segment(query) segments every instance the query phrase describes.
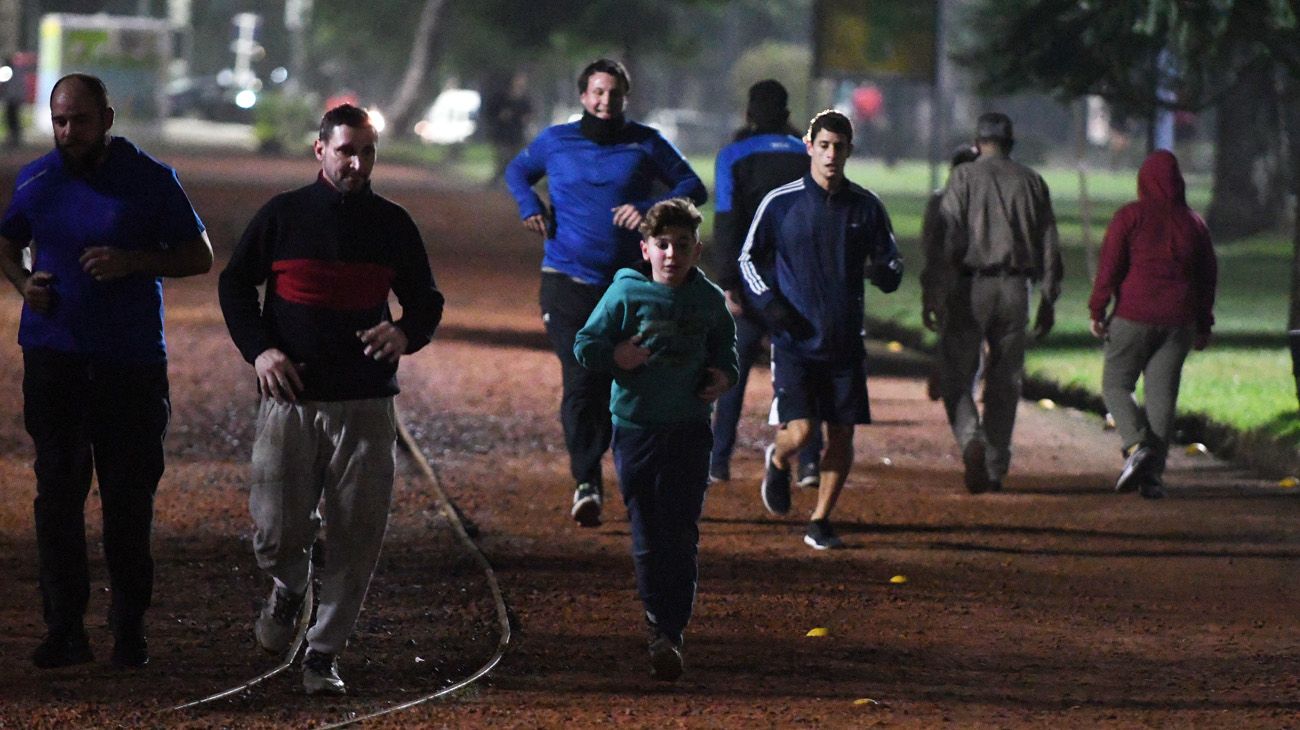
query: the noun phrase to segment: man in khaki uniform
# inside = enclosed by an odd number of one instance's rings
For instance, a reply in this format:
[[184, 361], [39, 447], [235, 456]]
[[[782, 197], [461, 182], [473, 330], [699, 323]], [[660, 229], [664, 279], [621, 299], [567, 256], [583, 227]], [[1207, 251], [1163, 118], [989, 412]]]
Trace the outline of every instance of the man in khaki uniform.
[[[954, 269], [947, 297], [926, 300], [927, 314], [939, 320], [942, 394], [948, 418], [962, 453], [966, 488], [973, 493], [999, 490], [1010, 463], [1010, 443], [1021, 389], [1031, 289], [1037, 282], [1041, 295], [1033, 328], [1035, 338], [1044, 338], [1054, 324], [1054, 303], [1058, 295], [1062, 273], [1059, 241], [1048, 188], [1039, 174], [1008, 157], [1014, 142], [1011, 119], [1001, 113], [987, 113], [978, 118], [976, 140], [980, 158], [953, 170], [939, 207], [947, 226], [946, 251]], [[981, 371], [981, 352], [983, 351], [983, 417], [975, 405], [975, 382]]]

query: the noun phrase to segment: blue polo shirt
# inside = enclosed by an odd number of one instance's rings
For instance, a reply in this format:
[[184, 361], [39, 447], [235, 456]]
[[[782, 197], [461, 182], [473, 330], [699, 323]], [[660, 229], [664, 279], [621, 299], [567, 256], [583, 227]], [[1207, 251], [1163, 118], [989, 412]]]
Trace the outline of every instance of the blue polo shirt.
[[[619, 269], [641, 261], [638, 232], [621, 228], [613, 224], [613, 209], [624, 204], [633, 204], [643, 216], [657, 201], [682, 196], [701, 206], [707, 198], [707, 190], [681, 153], [652, 127], [628, 120], [614, 142], [601, 145], [581, 135], [579, 122], [555, 125], [546, 129], [506, 167], [505, 183], [518, 204], [521, 219], [545, 213], [547, 209], [531, 187], [545, 177], [555, 220], [544, 244], [543, 269], [557, 271], [587, 284], [607, 286]], [[663, 185], [667, 192], [656, 194], [656, 185]]]
[[21, 347], [54, 350], [124, 364], [166, 361], [161, 278], [140, 274], [100, 282], [83, 271], [79, 258], [88, 247], [107, 246], [129, 250], [157, 250], [198, 237], [205, 229], [181, 187], [174, 171], [122, 137], [111, 138], [105, 161], [85, 178], [67, 173], [56, 149], [26, 166], [19, 173], [13, 197], [0, 223], [0, 235], [19, 245], [32, 245], [34, 252], [33, 270], [52, 273], [55, 302], [52, 311], [43, 315], [24, 305], [19, 332]]

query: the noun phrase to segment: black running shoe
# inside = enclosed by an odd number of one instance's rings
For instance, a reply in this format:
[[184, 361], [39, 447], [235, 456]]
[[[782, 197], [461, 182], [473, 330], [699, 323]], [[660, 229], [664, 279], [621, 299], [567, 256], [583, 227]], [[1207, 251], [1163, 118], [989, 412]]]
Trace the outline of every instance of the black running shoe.
[[838, 537], [828, 519], [810, 521], [804, 537], [805, 544], [816, 550], [840, 549], [844, 547], [842, 540]]
[[680, 646], [663, 634], [659, 634], [649, 643], [649, 650], [651, 661], [652, 677], [657, 680], [667, 682], [674, 682], [682, 675], [684, 667], [683, 657]]
[[601, 485], [589, 482], [584, 482], [577, 485], [574, 493], [571, 516], [581, 527], [595, 527], [601, 524], [602, 499]]
[[1115, 485], [1115, 492], [1130, 492], [1151, 481], [1150, 471], [1154, 455], [1150, 447], [1138, 445], [1127, 458]]
[[1140, 496], [1147, 499], [1161, 499], [1166, 495], [1162, 484], [1159, 478], [1152, 476], [1146, 479], [1140, 484], [1138, 488]]
[[115, 628], [115, 641], [110, 660], [113, 665], [122, 668], [138, 668], [146, 666], [149, 662], [149, 657], [146, 638], [142, 622], [135, 621]]
[[38, 668], [47, 669], [76, 665], [93, 661], [93, 657], [84, 628], [79, 627], [75, 629], [48, 633], [34, 651], [32, 655], [33, 664]]
[[812, 462], [799, 463], [798, 470], [798, 485], [802, 488], [818, 488], [820, 484], [820, 464]]
[[776, 444], [770, 444], [765, 453], [765, 474], [761, 487], [761, 497], [766, 510], [775, 515], [784, 515], [789, 512], [791, 504], [791, 473], [788, 466], [784, 469], [778, 469], [773, 463], [772, 458], [776, 448]]
[[972, 438], [963, 449], [964, 482], [969, 494], [980, 494], [991, 490], [992, 484], [987, 471], [984, 440], [978, 438]]

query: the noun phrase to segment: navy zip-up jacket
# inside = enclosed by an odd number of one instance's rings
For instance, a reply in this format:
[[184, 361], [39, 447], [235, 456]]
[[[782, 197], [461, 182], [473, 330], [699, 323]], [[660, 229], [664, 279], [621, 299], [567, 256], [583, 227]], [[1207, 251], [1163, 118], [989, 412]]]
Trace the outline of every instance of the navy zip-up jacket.
[[743, 285], [738, 267], [738, 260], [751, 222], [764, 196], [773, 189], [802, 177], [809, 170], [809, 160], [804, 142], [795, 136], [783, 133], [759, 133], [735, 141], [720, 150], [715, 163], [715, 210], [714, 239], [712, 247], [714, 276], [719, 286], [725, 290], [741, 289]]
[[777, 307], [806, 323], [808, 331], [794, 333], [778, 325], [779, 318], [773, 318], [773, 346], [801, 359], [831, 362], [850, 362], [863, 356], [864, 278], [886, 293], [896, 290], [901, 281], [902, 265], [888, 215], [877, 195], [847, 180], [832, 195], [824, 191], [807, 172], [802, 178], [773, 190], [764, 198], [750, 228], [738, 264], [752, 302], [769, 315]]
[[[544, 247], [542, 266], [588, 284], [608, 286], [618, 269], [640, 262], [639, 233], [613, 225], [613, 209], [624, 204], [632, 204], [644, 215], [657, 201], [682, 196], [701, 206], [707, 199], [706, 188], [679, 151], [652, 127], [628, 120], [612, 144], [599, 144], [582, 135], [579, 122], [554, 125], [542, 131], [508, 166], [505, 172], [506, 184], [517, 202], [521, 219], [546, 213], [546, 207], [531, 187], [545, 177], [554, 214]], [[655, 183], [663, 183], [669, 190], [661, 196], [652, 195]]]

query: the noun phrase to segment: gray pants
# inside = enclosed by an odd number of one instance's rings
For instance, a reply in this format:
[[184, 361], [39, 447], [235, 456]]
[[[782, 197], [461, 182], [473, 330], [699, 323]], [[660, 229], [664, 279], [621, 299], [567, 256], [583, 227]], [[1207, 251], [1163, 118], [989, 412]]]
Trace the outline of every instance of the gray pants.
[[309, 577], [310, 552], [323, 518], [328, 534], [328, 549], [320, 575], [320, 597], [315, 623], [307, 635], [310, 647], [318, 652], [337, 653], [344, 648], [357, 620], [380, 550], [386, 528], [395, 470], [396, 423], [392, 397], [363, 400], [283, 404], [267, 398], [260, 405], [252, 461], [253, 480], [248, 505], [255, 524], [254, 549], [258, 565], [273, 578], [277, 586], [298, 594], [305, 591]]
[[[1102, 379], [1102, 393], [1105, 404], [1113, 416], [1125, 449], [1140, 444], [1150, 447], [1158, 456], [1156, 476], [1162, 473], [1171, 437], [1182, 366], [1192, 346], [1194, 332], [1191, 326], [1172, 327], [1149, 325], [1115, 317], [1110, 321], [1104, 349], [1105, 355]], [[1139, 375], [1143, 376], [1144, 408], [1138, 406], [1134, 394]]]
[[[940, 381], [947, 416], [958, 445], [963, 451], [972, 438], [985, 442], [987, 470], [991, 479], [999, 482], [1008, 471], [1011, 457], [1011, 440], [1022, 387], [1030, 282], [1024, 276], [963, 276], [956, 279], [947, 302], [946, 313], [940, 333], [938, 352], [942, 371]], [[984, 381], [982, 418], [975, 401], [975, 390], [981, 369]]]

